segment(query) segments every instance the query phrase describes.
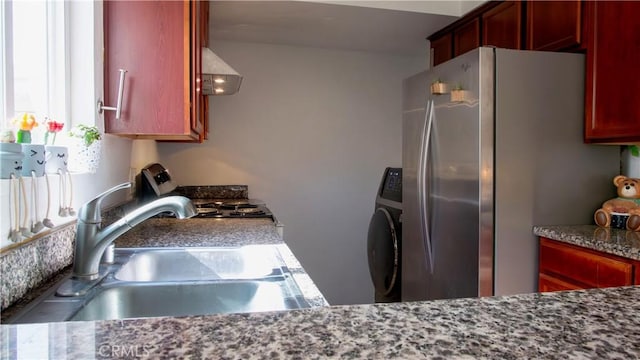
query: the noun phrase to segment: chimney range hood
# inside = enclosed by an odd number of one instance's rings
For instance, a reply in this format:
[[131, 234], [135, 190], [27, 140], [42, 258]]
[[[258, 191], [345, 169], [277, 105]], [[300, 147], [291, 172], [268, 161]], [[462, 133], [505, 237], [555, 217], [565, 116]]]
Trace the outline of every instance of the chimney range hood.
[[202, 94], [215, 96], [224, 95], [230, 95], [238, 92], [242, 81], [242, 76], [207, 47], [202, 47]]

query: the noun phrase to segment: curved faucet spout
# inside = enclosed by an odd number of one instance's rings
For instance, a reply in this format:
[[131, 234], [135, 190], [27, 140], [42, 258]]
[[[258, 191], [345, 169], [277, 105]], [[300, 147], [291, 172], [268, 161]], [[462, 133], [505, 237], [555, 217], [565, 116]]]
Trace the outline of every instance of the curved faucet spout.
[[[197, 214], [196, 209], [188, 198], [181, 196], [169, 196], [150, 202], [135, 209], [117, 221], [103, 229], [99, 229], [99, 224], [93, 218], [85, 219], [78, 216], [73, 277], [84, 280], [93, 280], [98, 277], [100, 259], [105, 250], [114, 240], [146, 219], [163, 212], [172, 212], [180, 219], [190, 218]], [[79, 214], [84, 213], [80, 210]]]

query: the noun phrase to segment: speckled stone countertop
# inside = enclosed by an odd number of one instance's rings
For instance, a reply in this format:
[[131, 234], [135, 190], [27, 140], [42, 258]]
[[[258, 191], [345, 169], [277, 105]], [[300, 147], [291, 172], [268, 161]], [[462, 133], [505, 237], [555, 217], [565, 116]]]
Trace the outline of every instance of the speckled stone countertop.
[[253, 244], [275, 244], [284, 242], [278, 233], [276, 227], [271, 219], [216, 219], [196, 218], [180, 220], [173, 218], [151, 218], [138, 225], [123, 235], [115, 241], [116, 247], [159, 247], [192, 246], [239, 246]]
[[[357, 359], [420, 359], [424, 358], [487, 359], [521, 359], [525, 358], [564, 359], [631, 359], [640, 357], [640, 287], [623, 287], [512, 296], [382, 304], [321, 307], [292, 311], [183, 317], [167, 317], [106, 321], [71, 322], [28, 325], [0, 325], [0, 358], [146, 358], [267, 359], [317, 359], [322, 358]], [[164, 224], [165, 219], [151, 219], [149, 226]], [[193, 229], [193, 239], [181, 239], [188, 244], [202, 234]]]
[[612, 229], [599, 227], [595, 225], [572, 225], [570, 226], [538, 226], [534, 227], [534, 234], [555, 240], [576, 245], [595, 250], [636, 260], [640, 260], [640, 232]]
[[[349, 306], [339, 306], [282, 312], [200, 316], [179, 318], [154, 318], [111, 321], [54, 323], [41, 325], [16, 325], [0, 327], [2, 358], [12, 358], [23, 351], [44, 358], [108, 358], [281, 359], [310, 359], [329, 358], [352, 359], [420, 359], [424, 358], [487, 359], [604, 359], [608, 358], [627, 359], [640, 358], [640, 286], [487, 298]], [[21, 335], [32, 332], [32, 337]], [[21, 337], [15, 335], [19, 330]]]

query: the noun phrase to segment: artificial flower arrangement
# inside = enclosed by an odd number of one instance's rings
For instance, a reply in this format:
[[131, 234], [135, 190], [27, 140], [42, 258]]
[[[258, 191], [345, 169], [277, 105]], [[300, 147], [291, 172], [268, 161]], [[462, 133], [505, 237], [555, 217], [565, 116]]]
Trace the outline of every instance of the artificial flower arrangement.
[[58, 132], [59, 132], [63, 129], [64, 125], [64, 123], [60, 122], [56, 122], [55, 120], [47, 118], [46, 122], [47, 130], [46, 130], [44, 143], [45, 145], [49, 145], [49, 138], [52, 133], [53, 135], [51, 141], [51, 145], [55, 145], [56, 136]]
[[31, 132], [34, 128], [38, 126], [38, 122], [36, 120], [35, 115], [28, 113], [23, 113], [22, 115], [17, 117], [13, 119], [13, 124], [17, 126], [18, 128], [16, 135], [16, 142], [19, 143], [29, 144], [32, 141], [31, 136]]

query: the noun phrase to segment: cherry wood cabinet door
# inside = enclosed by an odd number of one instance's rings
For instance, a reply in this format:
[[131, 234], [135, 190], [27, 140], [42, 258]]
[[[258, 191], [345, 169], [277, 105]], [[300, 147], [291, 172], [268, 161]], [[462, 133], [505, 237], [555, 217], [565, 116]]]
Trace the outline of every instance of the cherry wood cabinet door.
[[460, 26], [453, 31], [454, 57], [463, 54], [480, 46], [480, 18], [475, 18], [467, 23]]
[[579, 1], [527, 1], [527, 11], [526, 26], [527, 40], [526, 49], [533, 50], [559, 51], [577, 47], [581, 44], [582, 38], [582, 3]]
[[435, 66], [439, 64], [447, 61], [452, 58], [452, 33], [448, 33], [436, 39], [431, 39], [432, 59], [432, 66]]
[[521, 49], [522, 40], [522, 3], [519, 1], [506, 1], [486, 12], [482, 16], [482, 44], [486, 45], [512, 49]]
[[191, 103], [191, 130], [198, 135], [198, 140], [201, 142], [208, 138], [208, 98], [202, 95], [200, 86], [202, 77], [201, 71], [202, 67], [201, 61], [202, 57], [202, 47], [208, 47], [209, 1], [194, 1], [190, 3], [191, 19], [190, 27], [191, 43], [194, 44], [191, 48], [191, 60], [190, 77], [196, 81], [190, 83], [191, 87], [190, 99]]
[[123, 97], [121, 118], [116, 120], [114, 111], [105, 112], [105, 129], [107, 133], [137, 138], [149, 138], [161, 140], [177, 140], [198, 141], [201, 127], [192, 122], [192, 108], [191, 103], [195, 96], [194, 85], [195, 81], [193, 68], [198, 66], [199, 60], [191, 62], [196, 53], [191, 53], [193, 37], [190, 26], [197, 10], [190, 1], [104, 1], [105, 72], [105, 104], [115, 106], [117, 99], [119, 80], [118, 68], [127, 70]]
[[542, 238], [540, 242], [539, 263], [539, 273], [570, 281], [575, 284], [583, 284], [587, 287], [606, 287], [631, 285], [633, 281], [633, 261], [564, 243]]
[[587, 23], [587, 72], [585, 88], [585, 142], [599, 143], [616, 142], [640, 142], [640, 79], [640, 10], [640, 1], [590, 1], [585, 3]]
[[576, 290], [583, 289], [583, 286], [579, 285], [556, 278], [545, 274], [539, 274], [538, 285], [538, 292], [550, 292], [568, 290]]

